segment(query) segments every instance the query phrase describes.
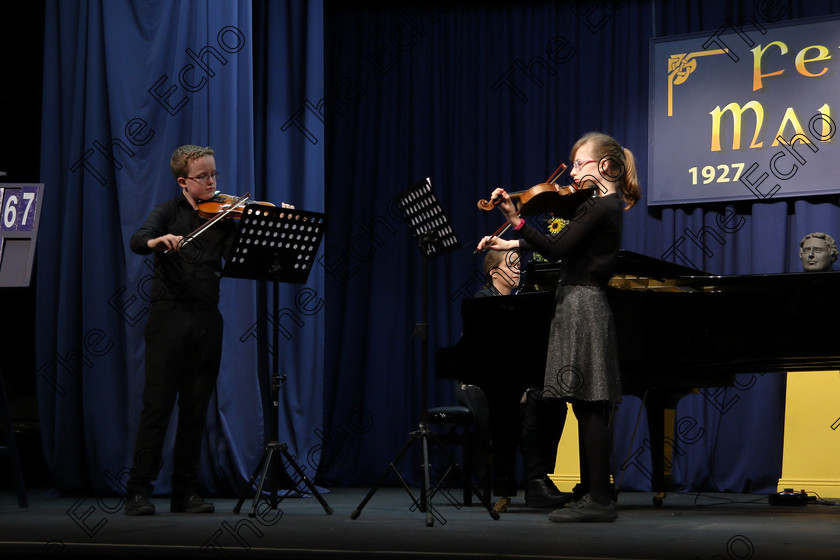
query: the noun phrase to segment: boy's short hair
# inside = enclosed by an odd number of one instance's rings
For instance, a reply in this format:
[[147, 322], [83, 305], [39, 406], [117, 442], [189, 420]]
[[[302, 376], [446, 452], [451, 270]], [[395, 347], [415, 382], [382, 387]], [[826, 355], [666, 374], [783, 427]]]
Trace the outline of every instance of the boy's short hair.
[[195, 145], [184, 145], [179, 147], [173, 152], [170, 163], [171, 171], [175, 178], [185, 177], [186, 175], [189, 163], [194, 160], [203, 157], [214, 155], [214, 150], [209, 147], [203, 147]]

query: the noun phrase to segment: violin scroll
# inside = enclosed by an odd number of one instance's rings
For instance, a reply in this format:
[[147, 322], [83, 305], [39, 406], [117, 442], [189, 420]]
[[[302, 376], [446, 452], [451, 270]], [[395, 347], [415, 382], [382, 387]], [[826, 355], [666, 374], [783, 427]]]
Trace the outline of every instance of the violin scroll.
[[[510, 198], [518, 202], [520, 208], [524, 208], [533, 199], [537, 197], [542, 198], [543, 193], [568, 194], [569, 189], [576, 190], [572, 187], [564, 187], [556, 184], [557, 178], [566, 170], [567, 166], [561, 163], [555, 171], [551, 175], [545, 183], [541, 183], [525, 191], [509, 193]], [[489, 200], [482, 199], [477, 202], [477, 207], [483, 211], [488, 212], [495, 208], [502, 201], [501, 197], [493, 197]], [[536, 206], [536, 204], [531, 204], [531, 206]]]
[[482, 199], [477, 202], [478, 208], [485, 212], [488, 212], [494, 209], [501, 201], [501, 197], [492, 197], [490, 200]]

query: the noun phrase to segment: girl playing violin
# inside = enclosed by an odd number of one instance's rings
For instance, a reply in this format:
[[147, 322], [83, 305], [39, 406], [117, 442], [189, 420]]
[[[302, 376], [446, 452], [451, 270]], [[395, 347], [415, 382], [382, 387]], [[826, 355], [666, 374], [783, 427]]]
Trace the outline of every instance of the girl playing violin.
[[592, 132], [581, 137], [570, 150], [573, 167], [570, 176], [582, 188], [594, 185], [596, 196], [581, 203], [567, 226], [555, 237], [529, 225], [519, 216], [509, 195], [502, 189], [496, 189], [492, 195], [501, 197], [500, 209], [521, 239], [503, 240], [493, 236], [482, 238], [477, 249], [509, 249], [535, 250], [551, 261], [563, 260], [561, 278], [557, 291], [557, 305], [551, 328], [543, 395], [570, 401], [579, 424], [581, 488], [586, 494], [574, 504], [548, 514], [553, 522], [614, 521], [618, 515], [610, 490], [610, 446], [609, 423], [611, 405], [621, 401], [621, 382], [619, 374], [615, 328], [605, 289], [614, 268], [621, 243], [622, 211], [632, 207], [641, 197], [633, 154], [604, 133]]

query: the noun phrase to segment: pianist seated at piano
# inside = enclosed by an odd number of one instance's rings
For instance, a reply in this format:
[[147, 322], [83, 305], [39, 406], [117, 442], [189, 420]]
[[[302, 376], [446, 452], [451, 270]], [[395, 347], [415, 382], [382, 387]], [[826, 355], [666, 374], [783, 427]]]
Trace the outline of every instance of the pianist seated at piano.
[[[475, 476], [480, 481], [492, 476], [493, 494], [499, 498], [495, 506], [498, 511], [505, 511], [510, 503], [510, 496], [517, 494], [516, 463], [516, 445], [520, 443], [526, 475], [525, 499], [527, 507], [542, 508], [557, 508], [571, 500], [571, 494], [559, 492], [547, 475], [554, 467], [556, 451], [565, 419], [566, 407], [564, 402], [547, 403], [542, 399], [539, 387], [529, 388], [521, 395], [511, 392], [507, 386], [500, 386], [489, 382], [483, 387], [459, 381], [456, 390], [458, 403], [471, 409], [474, 415], [473, 464], [477, 466]], [[486, 282], [474, 296], [478, 298], [510, 295], [519, 288], [521, 251], [514, 249], [505, 251], [488, 250], [482, 263]], [[560, 418], [559, 425], [545, 426], [545, 417]]]
[[830, 235], [820, 232], [814, 232], [806, 235], [800, 242], [800, 257], [804, 271], [809, 272], [823, 272], [832, 270], [832, 266], [838, 255], [838, 250], [835, 241]]
[[481, 239], [477, 249], [534, 250], [552, 262], [562, 261], [561, 279], [557, 289], [556, 306], [550, 329], [543, 393], [570, 402], [579, 424], [581, 489], [588, 492], [572, 505], [549, 513], [549, 520], [555, 522], [610, 522], [617, 519], [617, 511], [610, 486], [610, 422], [612, 406], [621, 400], [622, 388], [619, 373], [615, 324], [606, 293], [606, 288], [617, 263], [621, 240], [623, 211], [632, 207], [641, 196], [632, 153], [607, 134], [587, 133], [577, 141], [571, 151], [572, 169], [570, 175], [578, 187], [592, 187], [592, 197], [581, 201], [561, 235], [553, 236], [533, 227], [521, 218], [508, 193], [503, 189], [496, 189], [491, 196], [502, 198], [498, 206], [520, 239], [506, 240], [493, 236]]
[[483, 297], [503, 295], [509, 295], [519, 286], [520, 274], [520, 265], [521, 251], [515, 249], [506, 251], [488, 251], [483, 261], [483, 267], [485, 275], [485, 283], [480, 291], [476, 293], [474, 297]]
[[[516, 493], [515, 465], [516, 428], [512, 407], [499, 403], [505, 396], [501, 389], [491, 384], [483, 388], [459, 379], [456, 386], [456, 401], [473, 412], [474, 423], [471, 453], [475, 477], [481, 486], [492, 479], [493, 493], [501, 498], [496, 509], [504, 512], [510, 495]], [[488, 297], [508, 295], [519, 286], [519, 271], [520, 250], [488, 251], [483, 259], [484, 284], [474, 297]]]

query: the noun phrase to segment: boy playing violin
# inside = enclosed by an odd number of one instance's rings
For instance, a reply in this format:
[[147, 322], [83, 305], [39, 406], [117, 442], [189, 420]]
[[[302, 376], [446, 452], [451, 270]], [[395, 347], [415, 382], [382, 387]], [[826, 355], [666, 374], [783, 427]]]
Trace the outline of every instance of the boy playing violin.
[[214, 512], [214, 505], [201, 497], [198, 491], [200, 449], [208, 405], [219, 373], [223, 330], [223, 320], [218, 308], [222, 260], [232, 244], [236, 226], [232, 220], [220, 220], [186, 244], [185, 238], [207, 221], [196, 213], [198, 203], [213, 197], [216, 191], [217, 174], [213, 148], [185, 145], [176, 149], [171, 158], [170, 167], [181, 191], [178, 196], [155, 207], [141, 228], [131, 237], [130, 247], [133, 252], [144, 255], [154, 252], [154, 275], [148, 321], [145, 330], [145, 382], [142, 411], [127, 488], [126, 515], [153, 515], [156, 507], [148, 500], [161, 468], [164, 439], [177, 395], [179, 408], [173, 458], [171, 512], [205, 513]]

